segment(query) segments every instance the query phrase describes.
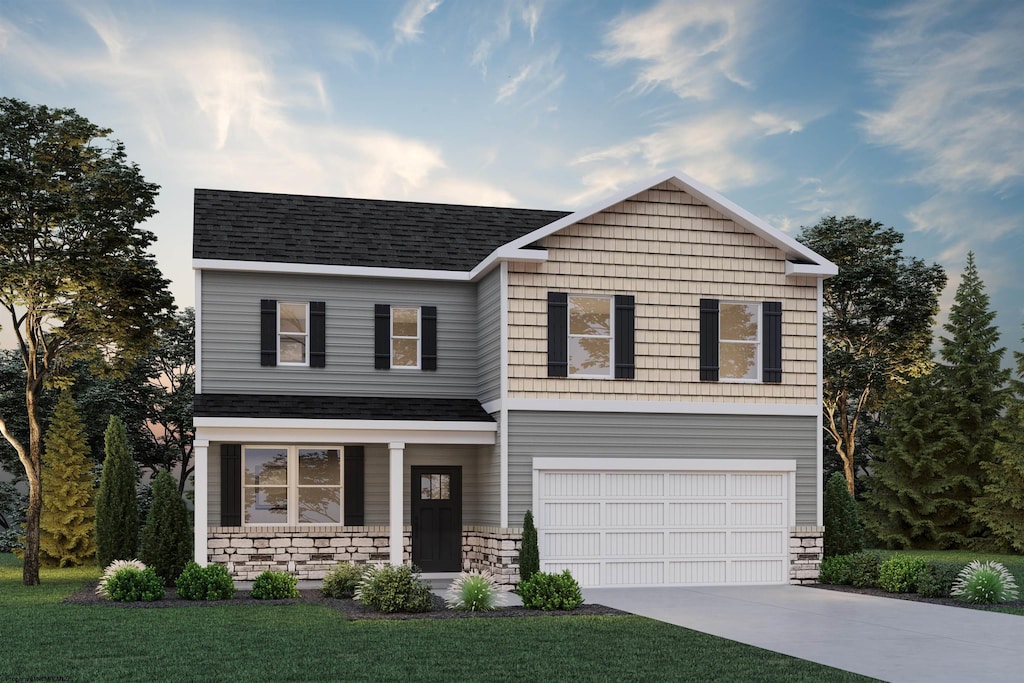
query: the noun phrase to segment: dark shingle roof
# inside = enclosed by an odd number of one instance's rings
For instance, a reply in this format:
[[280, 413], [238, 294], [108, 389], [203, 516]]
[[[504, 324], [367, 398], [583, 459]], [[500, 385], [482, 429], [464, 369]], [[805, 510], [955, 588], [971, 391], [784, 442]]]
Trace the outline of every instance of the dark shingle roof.
[[368, 397], [268, 395], [223, 394], [196, 394], [194, 400], [194, 417], [231, 417], [248, 418], [392, 420], [495, 422], [474, 399]]
[[195, 190], [193, 258], [313, 264], [469, 271], [498, 247], [564, 217], [568, 212], [278, 194], [201, 189]]

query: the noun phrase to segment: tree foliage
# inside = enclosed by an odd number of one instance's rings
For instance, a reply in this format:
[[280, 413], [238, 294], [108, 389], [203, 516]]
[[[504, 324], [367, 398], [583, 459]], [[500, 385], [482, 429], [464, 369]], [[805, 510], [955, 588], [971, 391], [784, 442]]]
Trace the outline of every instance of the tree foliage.
[[141, 560], [154, 569], [164, 582], [165, 586], [173, 586], [186, 565], [192, 559], [192, 532], [186, 507], [171, 473], [164, 471], [158, 474], [153, 483], [153, 500], [142, 535], [139, 555]]
[[7, 312], [25, 370], [24, 409], [27, 422], [27, 442], [8, 429], [9, 414], [0, 415], [0, 430], [18, 455], [29, 485], [23, 582], [29, 586], [39, 582], [39, 526], [42, 504], [40, 472], [42, 448], [39, 402], [44, 385], [66, 383], [74, 361], [83, 360], [117, 371], [129, 368], [153, 345], [154, 332], [166, 323], [171, 300], [165, 280], [147, 250], [155, 236], [136, 226], [153, 215], [157, 186], [145, 181], [136, 165], [128, 161], [123, 144], [107, 138], [111, 131], [97, 126], [71, 109], [52, 109], [9, 98], [0, 98], [0, 304]]
[[64, 567], [81, 565], [92, 560], [95, 554], [95, 518], [93, 464], [85, 437], [84, 425], [78, 415], [74, 401], [68, 391], [61, 394], [46, 435], [42, 474], [43, 497], [44, 505], [40, 522], [40, 555], [44, 563]]
[[856, 451], [859, 441], [863, 416], [877, 409], [881, 399], [897, 390], [912, 378], [926, 372], [930, 365], [931, 328], [938, 309], [938, 296], [945, 284], [946, 276], [938, 264], [928, 265], [919, 259], [903, 256], [902, 234], [877, 222], [850, 216], [839, 218], [832, 216], [802, 230], [800, 241], [839, 266], [839, 274], [825, 281], [823, 291], [824, 363], [824, 429], [834, 441], [836, 454], [841, 458], [849, 492], [854, 493]]
[[527, 510], [524, 517], [523, 529], [519, 559], [520, 582], [524, 582], [540, 571], [538, 537], [531, 509]]
[[122, 421], [116, 416], [111, 416], [106, 433], [106, 457], [104, 461], [96, 507], [97, 564], [104, 568], [114, 560], [127, 560], [137, 558], [139, 530], [136, 496], [137, 469], [129, 451], [126, 432]]
[[853, 554], [864, 550], [864, 536], [856, 502], [847, 489], [845, 479], [842, 473], [836, 472], [827, 481], [824, 491], [823, 510], [824, 532], [823, 557], [829, 557]]

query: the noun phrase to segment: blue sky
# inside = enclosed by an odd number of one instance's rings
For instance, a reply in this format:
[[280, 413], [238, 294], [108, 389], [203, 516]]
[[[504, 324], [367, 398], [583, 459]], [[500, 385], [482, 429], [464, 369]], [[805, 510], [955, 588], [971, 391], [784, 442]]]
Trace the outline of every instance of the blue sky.
[[98, 124], [113, 128], [148, 179], [162, 185], [158, 214], [148, 225], [158, 236], [156, 255], [180, 304], [192, 304], [191, 241], [192, 189], [199, 187], [560, 209], [578, 208], [663, 171], [684, 171], [782, 229], [793, 232], [830, 214], [871, 217], [907, 234], [906, 252], [947, 267], [951, 284], [942, 300], [948, 307], [968, 250], [974, 250], [1008, 347], [1020, 349], [1024, 313], [1024, 2], [939, 0], [876, 3], [847, 0], [663, 0], [636, 2], [572, 0], [396, 0], [313, 2], [232, 1], [116, 2], [0, 0], [0, 93], [40, 104], [74, 108]]

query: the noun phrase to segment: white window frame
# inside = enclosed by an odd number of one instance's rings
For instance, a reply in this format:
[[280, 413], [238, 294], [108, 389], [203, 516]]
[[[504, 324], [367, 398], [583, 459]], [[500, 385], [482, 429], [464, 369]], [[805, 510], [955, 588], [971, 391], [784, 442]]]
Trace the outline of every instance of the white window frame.
[[[718, 332], [719, 354], [719, 382], [726, 383], [743, 383], [758, 384], [763, 382], [762, 356], [763, 318], [762, 303], [753, 301], [719, 301], [719, 328]], [[753, 341], [748, 340], [724, 339], [722, 335], [722, 307], [727, 305], [756, 306], [757, 339]], [[723, 344], [734, 344], [755, 345], [755, 378], [731, 378], [723, 377], [721, 373], [721, 350]]]
[[[310, 351], [309, 345], [310, 343], [310, 308], [308, 302], [278, 301], [277, 308], [277, 336], [276, 340], [277, 354], [277, 364], [282, 366], [305, 367], [309, 367]], [[281, 311], [283, 305], [299, 306], [303, 306], [305, 311], [305, 321], [303, 334], [292, 332], [282, 332], [281, 327]], [[281, 361], [281, 341], [283, 337], [296, 338], [302, 337], [305, 341], [304, 348], [304, 360], [301, 362], [287, 361]]]
[[[242, 445], [241, 481], [242, 491], [241, 515], [242, 513], [242, 526], [344, 526], [345, 482], [344, 478], [345, 460], [344, 446], [305, 444], [301, 445], [259, 444], [254, 443]], [[264, 449], [285, 450], [287, 454], [286, 468], [287, 518], [285, 522], [251, 522], [246, 519], [245, 490], [258, 487], [246, 483], [245, 478], [246, 468], [245, 464], [246, 452], [251, 449]], [[339, 455], [339, 522], [299, 522], [299, 488], [326, 488], [322, 486], [298, 485], [299, 450], [337, 450]]]
[[[391, 306], [390, 310], [389, 327], [389, 341], [390, 365], [391, 369], [402, 370], [420, 370], [422, 363], [422, 307], [414, 306]], [[395, 321], [394, 316], [396, 310], [416, 310], [416, 337], [402, 336], [396, 336], [394, 333], [394, 325]], [[415, 365], [396, 365], [394, 362], [394, 343], [396, 339], [401, 340], [409, 340], [411, 339], [416, 341], [416, 361]]]
[[[615, 295], [581, 293], [567, 295], [566, 313], [567, 317], [567, 348], [566, 357], [568, 377], [584, 379], [615, 379]], [[609, 300], [609, 330], [608, 335], [580, 335], [571, 333], [571, 311], [573, 298], [600, 298]], [[591, 338], [598, 339], [608, 339], [609, 345], [609, 365], [608, 372], [604, 374], [588, 373], [573, 373], [571, 359], [571, 342], [572, 338], [587, 339]]]

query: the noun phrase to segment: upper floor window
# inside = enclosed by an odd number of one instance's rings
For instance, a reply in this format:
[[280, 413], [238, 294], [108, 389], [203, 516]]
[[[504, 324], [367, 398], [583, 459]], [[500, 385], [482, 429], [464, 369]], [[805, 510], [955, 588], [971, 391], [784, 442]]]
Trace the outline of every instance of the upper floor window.
[[407, 368], [414, 369], [419, 367], [420, 349], [420, 308], [404, 308], [392, 307], [391, 312], [391, 368]]
[[719, 354], [720, 360], [719, 379], [755, 381], [760, 378], [759, 366], [760, 356], [760, 306], [755, 303], [731, 303], [721, 302], [719, 312]]
[[716, 299], [700, 299], [700, 381], [720, 381], [782, 383], [782, 308], [780, 302], [721, 302]]
[[548, 377], [599, 377], [629, 379], [635, 378], [634, 341], [635, 312], [634, 297], [629, 295], [570, 294], [559, 292], [548, 292]]
[[278, 360], [280, 364], [306, 365], [308, 363], [307, 350], [308, 322], [308, 305], [304, 303], [292, 303], [278, 302]]

